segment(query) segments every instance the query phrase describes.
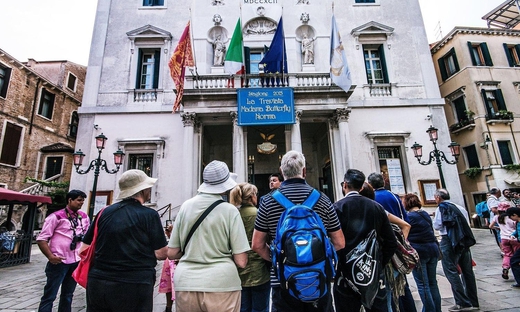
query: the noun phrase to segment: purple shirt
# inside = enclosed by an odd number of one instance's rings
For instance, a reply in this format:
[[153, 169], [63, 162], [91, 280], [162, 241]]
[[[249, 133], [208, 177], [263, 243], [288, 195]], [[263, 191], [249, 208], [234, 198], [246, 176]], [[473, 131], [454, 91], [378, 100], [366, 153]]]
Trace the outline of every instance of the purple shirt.
[[48, 241], [51, 252], [55, 255], [64, 258], [63, 263], [68, 264], [74, 263], [80, 260], [78, 253], [81, 242], [77, 242], [75, 250], [71, 250], [70, 247], [74, 233], [74, 227], [76, 235], [83, 235], [87, 232], [90, 222], [88, 216], [83, 211], [73, 212], [67, 207], [51, 214], [46, 218], [42, 229], [36, 240], [39, 241]]

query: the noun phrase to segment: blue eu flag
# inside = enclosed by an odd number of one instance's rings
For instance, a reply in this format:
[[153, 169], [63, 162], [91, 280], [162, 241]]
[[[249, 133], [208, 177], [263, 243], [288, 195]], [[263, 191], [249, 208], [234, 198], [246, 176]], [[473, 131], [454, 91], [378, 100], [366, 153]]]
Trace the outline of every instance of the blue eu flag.
[[269, 49], [262, 60], [261, 59], [260, 64], [264, 64], [264, 73], [288, 73], [287, 64], [287, 59], [285, 41], [283, 27], [282, 16], [279, 21], [278, 26], [275, 33]]

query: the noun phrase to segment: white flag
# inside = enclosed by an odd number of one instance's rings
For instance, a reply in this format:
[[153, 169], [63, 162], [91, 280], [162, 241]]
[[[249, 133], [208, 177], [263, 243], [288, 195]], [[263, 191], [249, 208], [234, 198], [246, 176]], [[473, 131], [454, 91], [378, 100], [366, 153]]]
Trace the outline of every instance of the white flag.
[[347, 61], [346, 54], [342, 44], [340, 35], [339, 31], [337, 27], [336, 21], [334, 16], [332, 16], [332, 23], [331, 44], [330, 67], [330, 75], [331, 79], [337, 86], [341, 88], [346, 92], [348, 92], [352, 84], [351, 76]]

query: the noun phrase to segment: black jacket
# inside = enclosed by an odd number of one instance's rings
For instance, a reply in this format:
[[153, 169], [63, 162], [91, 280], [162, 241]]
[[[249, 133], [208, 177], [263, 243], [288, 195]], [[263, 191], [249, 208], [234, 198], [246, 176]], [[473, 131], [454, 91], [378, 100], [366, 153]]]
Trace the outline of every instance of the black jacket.
[[444, 201], [439, 204], [439, 210], [441, 214], [442, 218], [443, 225], [446, 227], [447, 233], [452, 245], [452, 247], [454, 250], [468, 248], [475, 245], [476, 241], [465, 217], [454, 204]]
[[362, 240], [366, 238], [369, 233], [372, 229], [376, 230], [382, 253], [382, 266], [386, 265], [397, 249], [397, 242], [384, 208], [378, 203], [370, 199], [355, 193], [351, 194], [340, 200], [334, 204], [338, 217], [340, 221], [342, 230], [345, 237], [345, 248], [337, 252], [340, 259], [358, 245]]

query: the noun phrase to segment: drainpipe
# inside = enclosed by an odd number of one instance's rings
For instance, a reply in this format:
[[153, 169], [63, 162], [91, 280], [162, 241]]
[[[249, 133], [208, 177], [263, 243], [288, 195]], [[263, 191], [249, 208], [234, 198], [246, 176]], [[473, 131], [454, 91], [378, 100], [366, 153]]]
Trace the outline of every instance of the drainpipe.
[[32, 132], [33, 124], [37, 101], [38, 94], [39, 88], [41, 81], [41, 80], [38, 76], [38, 78], [34, 95], [33, 104], [32, 108], [30, 124], [29, 129], [29, 136]]
[[514, 143], [514, 144], [516, 151], [517, 155], [520, 155], [517, 144], [513, 129], [512, 130], [512, 125], [510, 122], [509, 125], [511, 133]]

